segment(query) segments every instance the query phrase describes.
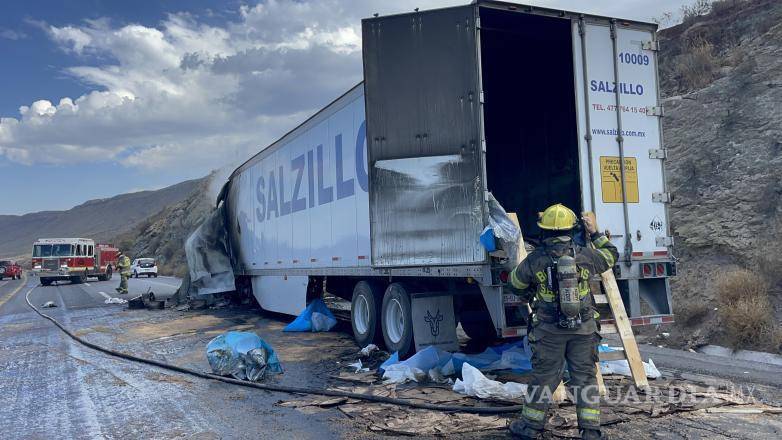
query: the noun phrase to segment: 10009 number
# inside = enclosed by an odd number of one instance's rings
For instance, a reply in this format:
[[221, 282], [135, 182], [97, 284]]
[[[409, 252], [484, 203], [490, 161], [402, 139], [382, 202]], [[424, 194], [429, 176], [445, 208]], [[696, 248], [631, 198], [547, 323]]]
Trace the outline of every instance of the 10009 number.
[[619, 56], [620, 61], [625, 64], [646, 65], [650, 65], [650, 56], [643, 54], [630, 53], [626, 53], [622, 52]]

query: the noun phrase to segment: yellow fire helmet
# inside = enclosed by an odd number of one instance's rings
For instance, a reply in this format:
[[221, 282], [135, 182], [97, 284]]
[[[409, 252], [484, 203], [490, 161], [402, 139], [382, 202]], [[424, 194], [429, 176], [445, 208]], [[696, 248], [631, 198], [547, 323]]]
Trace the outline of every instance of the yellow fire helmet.
[[539, 214], [538, 226], [542, 229], [549, 230], [569, 230], [576, 226], [577, 220], [577, 216], [572, 210], [561, 204], [556, 204], [549, 207], [543, 212]]

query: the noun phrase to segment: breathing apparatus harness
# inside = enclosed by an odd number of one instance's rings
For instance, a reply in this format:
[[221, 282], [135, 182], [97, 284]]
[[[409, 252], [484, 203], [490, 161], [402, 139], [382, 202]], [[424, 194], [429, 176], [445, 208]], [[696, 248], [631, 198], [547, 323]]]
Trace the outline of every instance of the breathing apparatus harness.
[[582, 323], [582, 301], [579, 295], [579, 272], [576, 262], [577, 251], [575, 242], [570, 238], [569, 247], [565, 253], [557, 258], [547, 249], [544, 241], [543, 245], [546, 253], [551, 262], [546, 268], [546, 286], [548, 290], [556, 295], [553, 304], [555, 311], [554, 316], [550, 316], [559, 328], [572, 329], [579, 328]]

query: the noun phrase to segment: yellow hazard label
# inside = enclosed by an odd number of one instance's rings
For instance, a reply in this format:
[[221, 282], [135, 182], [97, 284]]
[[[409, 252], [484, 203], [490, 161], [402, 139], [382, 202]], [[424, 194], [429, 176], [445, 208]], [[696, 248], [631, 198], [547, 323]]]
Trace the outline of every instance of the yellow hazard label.
[[[600, 159], [602, 198], [604, 203], [622, 203], [622, 195], [620, 161], [619, 157], [609, 156], [602, 156]], [[624, 157], [625, 189], [628, 203], [639, 203], [637, 160], [635, 157]]]

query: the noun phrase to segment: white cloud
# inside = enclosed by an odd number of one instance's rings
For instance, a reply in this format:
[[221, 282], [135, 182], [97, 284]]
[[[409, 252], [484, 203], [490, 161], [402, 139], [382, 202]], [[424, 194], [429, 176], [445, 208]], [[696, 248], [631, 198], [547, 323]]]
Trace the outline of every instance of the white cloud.
[[[169, 167], [188, 167], [200, 174], [228, 162], [240, 161], [361, 80], [360, 19], [376, 12], [383, 14], [462, 4], [467, 0], [403, 0], [392, 2], [377, 0], [268, 0], [253, 6], [241, 6], [237, 21], [218, 26], [206, 24], [190, 14], [173, 14], [154, 27], [136, 24], [112, 25], [106, 18], [62, 26], [40, 24], [54, 43], [77, 60], [96, 59], [102, 63], [69, 67], [66, 72], [94, 89], [79, 97], [64, 97], [56, 104], [40, 99], [20, 108], [18, 117], [0, 119], [0, 156], [21, 163], [71, 163], [114, 160], [126, 166], [154, 170]], [[613, 1], [597, 0], [592, 6], [606, 13], [622, 13]], [[578, 2], [562, 0], [537, 1], [543, 5], [578, 8]], [[630, 11], [633, 2], [623, 2], [624, 10]]]

